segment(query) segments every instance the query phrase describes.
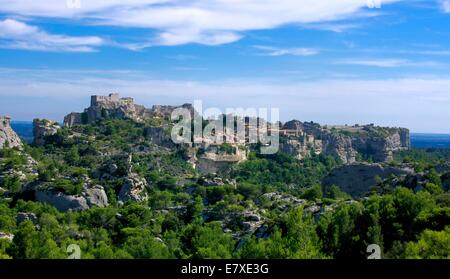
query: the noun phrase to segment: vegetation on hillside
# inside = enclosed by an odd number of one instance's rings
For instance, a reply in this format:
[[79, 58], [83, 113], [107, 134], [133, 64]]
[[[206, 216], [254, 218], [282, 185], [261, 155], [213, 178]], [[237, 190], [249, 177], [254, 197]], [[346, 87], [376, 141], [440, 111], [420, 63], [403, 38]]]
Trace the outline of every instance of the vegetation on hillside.
[[[77, 126], [72, 130], [64, 128], [46, 139], [47, 145], [39, 147], [26, 145], [24, 152], [7, 148], [0, 150], [0, 188], [0, 232], [14, 235], [12, 241], [5, 238], [0, 239], [0, 258], [30, 259], [37, 258], [67, 258], [66, 248], [72, 244], [80, 245], [82, 258], [93, 259], [185, 258], [189, 259], [264, 258], [302, 259], [319, 258], [367, 258], [366, 248], [370, 244], [377, 244], [382, 248], [383, 258], [450, 258], [450, 195], [444, 183], [448, 174], [436, 174], [430, 166], [449, 161], [449, 151], [407, 150], [396, 155], [396, 164], [406, 162], [427, 173], [428, 185], [422, 189], [412, 189], [399, 186], [384, 192], [375, 192], [361, 200], [355, 200], [335, 186], [324, 192], [321, 184], [322, 178], [342, 163], [332, 157], [314, 154], [300, 161], [286, 154], [261, 155], [252, 151], [247, 160], [220, 174], [223, 182], [213, 186], [204, 185], [199, 173], [187, 162], [182, 150], [151, 145], [146, 139], [144, 130], [147, 124], [140, 124], [127, 120], [108, 119], [98, 123]], [[40, 183], [53, 190], [68, 195], [80, 194], [86, 177], [104, 187], [109, 199], [109, 206], [104, 208], [94, 207], [84, 211], [60, 212], [49, 204], [37, 202], [25, 194], [26, 185]], [[130, 164], [134, 172], [148, 181], [148, 201], [119, 203], [117, 198]], [[118, 166], [114, 176], [101, 178], [111, 162]], [[23, 154], [29, 154], [36, 162], [34, 175], [27, 171], [30, 159]], [[18, 213], [35, 214], [36, 220], [17, 220]], [[133, 153], [131, 164], [123, 154]], [[224, 145], [221, 149], [232, 153], [231, 146]]]

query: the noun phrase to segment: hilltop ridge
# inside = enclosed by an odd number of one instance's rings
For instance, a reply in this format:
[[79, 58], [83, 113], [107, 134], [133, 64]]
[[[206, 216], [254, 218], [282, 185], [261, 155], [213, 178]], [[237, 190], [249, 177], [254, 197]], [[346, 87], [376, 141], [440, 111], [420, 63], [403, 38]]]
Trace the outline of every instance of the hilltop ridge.
[[[341, 126], [322, 126], [316, 123], [292, 120], [282, 124], [278, 123], [278, 125], [269, 123], [268, 131], [277, 131], [281, 137], [280, 150], [301, 159], [309, 155], [311, 151], [317, 154], [322, 153], [332, 155], [346, 163], [353, 163], [359, 158], [370, 159], [377, 162], [384, 162], [393, 160], [393, 152], [410, 149], [410, 139], [409, 130], [405, 128], [398, 128], [378, 127], [372, 124], [367, 125]], [[77, 125], [93, 123], [102, 119], [109, 118], [130, 119], [137, 122], [144, 122], [150, 119], [158, 119], [161, 127], [166, 123], [166, 129], [171, 123], [170, 116], [173, 110], [180, 107], [184, 107], [196, 113], [191, 103], [180, 106], [164, 106], [156, 105], [149, 109], [135, 103], [133, 99], [128, 97], [121, 98], [116, 92], [107, 96], [92, 96], [90, 106], [80, 113], [73, 112], [64, 117], [64, 125], [70, 128]], [[157, 129], [150, 132], [149, 137], [158, 136], [151, 133], [161, 133]], [[232, 142], [231, 144], [236, 146], [249, 144]], [[226, 131], [222, 132], [226, 136], [230, 131]], [[246, 125], [251, 126], [247, 119]]]

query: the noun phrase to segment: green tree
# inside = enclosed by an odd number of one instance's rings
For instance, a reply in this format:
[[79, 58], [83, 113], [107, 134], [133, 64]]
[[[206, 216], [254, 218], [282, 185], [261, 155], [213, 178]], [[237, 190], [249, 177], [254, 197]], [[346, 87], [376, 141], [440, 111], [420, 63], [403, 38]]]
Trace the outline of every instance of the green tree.
[[37, 231], [34, 226], [29, 220], [20, 224], [13, 240], [13, 243], [10, 248], [10, 254], [16, 259], [51, 259], [66, 258], [67, 256], [64, 250], [60, 247], [57, 244], [52, 238], [51, 233], [45, 229]]
[[303, 198], [308, 200], [312, 200], [321, 199], [323, 196], [322, 188], [321, 185], [317, 184], [316, 184], [308, 188], [307, 188], [301, 196]]
[[307, 259], [322, 258], [325, 256], [320, 252], [321, 244], [313, 221], [310, 215], [304, 216], [304, 212], [300, 207], [289, 212], [282, 222], [284, 222], [285, 232], [278, 228], [274, 228], [270, 236], [266, 239], [258, 239], [254, 237], [247, 239], [243, 246], [237, 253], [239, 258], [262, 259]]
[[172, 257], [169, 253], [168, 247], [159, 239], [155, 238], [149, 230], [143, 229], [128, 229], [127, 231], [129, 235], [123, 245], [123, 250], [136, 259], [167, 259]]
[[228, 259], [232, 257], [232, 251], [235, 243], [230, 235], [223, 232], [219, 222], [213, 222], [205, 224], [200, 224], [196, 222], [188, 225], [186, 227], [181, 238], [185, 248], [185, 252], [190, 258], [205, 259]]
[[438, 231], [425, 230], [420, 236], [418, 242], [409, 242], [406, 247], [405, 256], [406, 258], [419, 259], [450, 259], [450, 227], [449, 227], [443, 231], [438, 232]]

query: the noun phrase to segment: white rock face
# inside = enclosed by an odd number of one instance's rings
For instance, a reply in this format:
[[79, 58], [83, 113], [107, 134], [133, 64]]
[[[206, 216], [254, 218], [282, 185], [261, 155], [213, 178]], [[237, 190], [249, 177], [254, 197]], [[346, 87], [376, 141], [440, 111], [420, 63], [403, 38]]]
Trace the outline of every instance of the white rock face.
[[408, 129], [398, 128], [376, 127], [372, 125], [356, 126], [320, 126], [319, 124], [307, 122], [304, 123], [296, 120], [292, 120], [284, 124], [279, 132], [283, 139], [280, 144], [280, 150], [291, 155], [301, 159], [308, 156], [312, 150], [317, 154], [323, 153], [340, 159], [344, 164], [351, 164], [356, 162], [358, 155], [370, 157], [377, 162], [384, 162], [393, 160], [393, 153], [400, 150], [406, 150], [410, 148], [410, 138]]
[[147, 181], [143, 178], [138, 176], [137, 174], [131, 173], [127, 178], [126, 176], [125, 181], [119, 193], [119, 201], [123, 202], [132, 201], [140, 202], [148, 199], [148, 196], [145, 190], [148, 185]]
[[60, 211], [80, 211], [88, 209], [95, 206], [100, 207], [104, 207], [108, 206], [108, 199], [103, 187], [99, 185], [85, 187], [81, 195], [67, 195], [63, 193], [40, 189], [36, 190], [35, 197], [37, 201], [48, 203], [54, 206]]
[[7, 143], [9, 147], [22, 149], [23, 146], [20, 138], [14, 131], [11, 127], [10, 125], [11, 119], [8, 117], [4, 116], [0, 116], [0, 149], [4, 147]]
[[236, 164], [247, 160], [247, 151], [240, 149], [238, 145], [232, 147], [232, 152], [228, 153], [222, 150], [219, 145], [202, 145], [202, 144], [197, 147], [202, 151], [202, 154], [197, 156], [195, 163], [195, 168], [202, 174], [217, 173], [229, 167], [233, 164]]
[[56, 134], [58, 130], [60, 127], [56, 122], [45, 119], [34, 119], [33, 122], [33, 126], [34, 144], [38, 145], [42, 145], [45, 144], [45, 137], [48, 136]]

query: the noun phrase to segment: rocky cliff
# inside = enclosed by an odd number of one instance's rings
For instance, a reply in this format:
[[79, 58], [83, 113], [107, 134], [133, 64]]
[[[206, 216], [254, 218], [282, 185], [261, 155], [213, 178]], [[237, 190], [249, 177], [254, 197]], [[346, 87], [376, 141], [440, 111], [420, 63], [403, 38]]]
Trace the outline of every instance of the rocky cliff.
[[55, 122], [50, 120], [44, 119], [34, 119], [33, 122], [33, 134], [34, 138], [33, 143], [36, 145], [41, 145], [45, 144], [45, 137], [53, 135], [57, 133], [58, 129], [60, 129], [60, 126]]
[[[291, 155], [301, 159], [312, 153], [331, 155], [342, 160], [346, 164], [354, 163], [359, 159], [370, 160], [378, 162], [392, 161], [394, 152], [410, 148], [409, 131], [406, 129], [377, 127], [373, 125], [357, 126], [322, 126], [316, 123], [293, 120], [284, 124], [270, 125], [272, 130], [277, 129], [281, 137], [280, 142], [280, 150]], [[170, 115], [177, 106], [162, 106], [156, 105], [149, 109], [143, 106], [135, 104], [132, 98], [122, 98], [117, 94], [111, 94], [107, 96], [91, 96], [91, 106], [86, 108], [83, 113], [71, 113], [64, 118], [64, 125], [69, 128], [79, 124], [91, 123], [106, 118], [124, 118], [139, 122], [153, 121], [160, 124], [146, 128], [145, 133], [146, 138], [156, 145], [162, 145], [173, 148], [168, 131], [170, 127]], [[217, 152], [207, 152], [202, 156], [190, 156], [189, 160], [195, 165], [206, 171], [212, 162], [217, 163], [212, 169], [222, 169], [221, 165], [227, 165], [231, 162], [239, 162], [246, 159], [240, 154], [234, 154], [233, 160], [229, 159], [233, 156], [218, 156]], [[180, 107], [189, 108], [194, 115], [196, 113], [191, 104], [186, 104]], [[239, 148], [238, 143], [233, 146]], [[195, 149], [201, 150], [202, 146]], [[214, 148], [214, 144], [210, 145]]]
[[22, 142], [18, 135], [14, 132], [10, 125], [11, 119], [8, 117], [4, 116], [0, 116], [0, 149], [7, 145], [12, 148], [17, 148], [21, 149], [22, 147]]
[[213, 173], [217, 173], [226, 169], [231, 165], [247, 160], [247, 150], [241, 146], [237, 145], [227, 147], [226, 151], [222, 146], [218, 145], [204, 145], [199, 147], [197, 155], [195, 159], [192, 163], [195, 168], [202, 174]]
[[305, 123], [296, 120], [292, 120], [284, 124], [279, 132], [282, 137], [280, 147], [282, 151], [300, 158], [307, 156], [312, 151], [318, 154], [322, 153], [340, 158], [345, 163], [354, 163], [358, 158], [365, 159], [369, 159], [378, 162], [392, 161], [394, 152], [410, 148], [409, 130], [402, 128], [395, 128], [377, 127], [373, 125], [357, 126], [321, 126], [318, 124], [309, 122]]

